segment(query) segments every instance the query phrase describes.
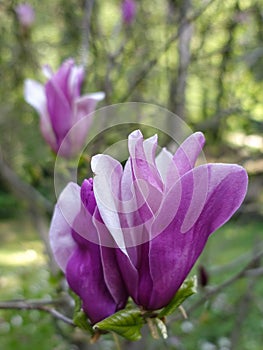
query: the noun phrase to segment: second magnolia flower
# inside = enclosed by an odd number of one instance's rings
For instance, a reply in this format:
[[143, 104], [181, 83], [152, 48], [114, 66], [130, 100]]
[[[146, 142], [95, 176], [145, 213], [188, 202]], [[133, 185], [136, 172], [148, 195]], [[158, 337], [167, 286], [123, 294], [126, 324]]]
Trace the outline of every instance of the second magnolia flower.
[[[97, 103], [104, 98], [104, 93], [100, 92], [83, 95], [80, 94], [85, 74], [83, 66], [76, 66], [73, 59], [69, 59], [64, 62], [56, 73], [53, 73], [49, 66], [44, 66], [43, 71], [48, 80], [45, 85], [39, 83], [28, 78], [25, 83], [25, 98], [28, 103], [34, 107], [39, 114], [40, 118], [40, 126], [43, 137], [55, 153], [59, 152], [59, 156], [70, 157], [79, 153], [84, 145], [87, 134], [92, 120], [90, 115], [95, 109]], [[71, 131], [67, 138], [64, 137]]]
[[139, 130], [130, 134], [128, 139], [129, 157], [124, 167], [116, 160], [109, 156], [100, 154], [93, 157], [91, 163], [94, 179], [85, 180], [80, 188], [76, 183], [70, 183], [61, 194], [54, 213], [50, 230], [51, 245], [57, 262], [65, 273], [70, 286], [83, 300], [83, 308], [94, 324], [124, 306], [129, 294], [137, 304], [147, 310], [155, 310], [167, 306], [185, 279], [203, 250], [209, 236], [229, 219], [240, 206], [246, 193], [248, 179], [245, 169], [235, 164], [205, 164], [195, 167], [196, 161], [201, 151], [205, 141], [203, 134], [199, 132], [188, 137], [173, 155], [163, 148], [156, 158], [157, 142], [157, 135], [145, 140]]

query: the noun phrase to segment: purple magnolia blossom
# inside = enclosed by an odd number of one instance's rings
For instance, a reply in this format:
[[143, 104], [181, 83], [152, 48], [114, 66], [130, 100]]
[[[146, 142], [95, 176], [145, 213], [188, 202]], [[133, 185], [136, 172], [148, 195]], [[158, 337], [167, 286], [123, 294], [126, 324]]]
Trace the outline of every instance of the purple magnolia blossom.
[[[115, 276], [107, 279], [107, 285], [111, 295], [116, 295], [117, 291], [123, 295], [125, 288], [138, 306], [148, 310], [158, 309], [168, 304], [185, 279], [204, 248], [208, 237], [228, 220], [240, 206], [246, 193], [248, 180], [245, 169], [235, 164], [205, 164], [195, 167], [196, 161], [201, 151], [205, 141], [203, 134], [198, 132], [187, 138], [173, 155], [163, 147], [156, 157], [157, 143], [157, 135], [145, 140], [138, 129], [129, 135], [128, 146], [130, 155], [124, 167], [116, 160], [109, 156], [100, 154], [93, 157], [91, 163], [94, 179], [84, 180], [80, 191], [78, 186], [73, 184], [68, 185], [61, 195], [51, 226], [51, 241], [54, 253], [60, 265], [66, 272], [71, 287], [81, 293], [81, 284], [85, 285], [85, 278], [94, 283], [89, 277], [95, 267], [93, 263], [96, 254], [104, 272]], [[93, 250], [93, 258], [86, 258], [86, 245], [101, 247]], [[79, 191], [86, 210], [80, 204]], [[86, 297], [88, 310], [90, 300]], [[92, 288], [97, 289], [97, 280]], [[100, 304], [99, 296], [95, 301]], [[84, 291], [82, 298], [86, 295]]]
[[114, 313], [125, 306], [128, 296], [117, 263], [114, 249], [102, 246], [85, 239], [72, 229], [74, 225], [69, 225], [63, 214], [68, 210], [76, 210], [77, 214], [75, 218], [77, 225], [83, 225], [82, 229], [88, 234], [98, 236], [97, 228], [93, 223], [93, 217], [100, 221], [101, 220], [94, 196], [92, 179], [85, 181], [81, 188], [76, 184], [70, 183], [61, 194], [55, 209], [52, 220], [50, 230], [50, 237], [51, 247], [58, 264], [65, 274], [70, 287], [82, 299], [82, 307], [84, 311], [88, 316], [92, 324], [98, 322]]
[[122, 14], [123, 22], [127, 24], [127, 25], [131, 24], [134, 20], [136, 15], [136, 2], [133, 0], [124, 0], [122, 4]]
[[135, 131], [129, 135], [128, 145], [130, 156], [123, 170], [117, 161], [106, 155], [98, 155], [93, 157], [91, 165], [94, 173], [94, 194], [102, 220], [120, 248], [117, 252], [118, 262], [128, 291], [136, 303], [146, 309], [158, 309], [167, 305], [183, 282], [201, 253], [210, 234], [225, 223], [241, 205], [247, 190], [247, 173], [241, 166], [230, 164], [206, 164], [194, 167], [197, 158], [201, 151], [205, 141], [203, 134], [199, 132], [192, 135], [180, 146], [174, 155], [163, 148], [156, 158], [157, 136], [144, 140], [140, 131]]
[[30, 28], [33, 24], [35, 20], [35, 12], [33, 8], [30, 4], [26, 3], [22, 4], [20, 4], [16, 6], [15, 11], [17, 15], [18, 20], [21, 26], [25, 28]]
[[[37, 82], [27, 78], [25, 85], [25, 100], [36, 109], [40, 116], [40, 126], [43, 137], [55, 153], [59, 152], [60, 156], [69, 157], [78, 153], [82, 148], [90, 126], [93, 117], [87, 116], [94, 111], [97, 103], [104, 98], [104, 93], [100, 92], [89, 94], [82, 96], [80, 94], [81, 87], [85, 76], [84, 67], [75, 65], [73, 59], [69, 59], [64, 62], [56, 73], [53, 73], [49, 66], [44, 66], [43, 71], [48, 80], [44, 86]], [[65, 139], [65, 137], [70, 130], [71, 131]]]

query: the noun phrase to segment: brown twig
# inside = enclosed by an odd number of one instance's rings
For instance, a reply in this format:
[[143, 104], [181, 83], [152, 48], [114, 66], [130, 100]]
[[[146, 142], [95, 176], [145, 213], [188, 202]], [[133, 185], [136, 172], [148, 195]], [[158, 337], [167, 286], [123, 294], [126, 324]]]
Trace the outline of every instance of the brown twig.
[[0, 302], [0, 309], [11, 310], [11, 309], [26, 310], [37, 310], [46, 312], [53, 316], [54, 318], [62, 321], [70, 325], [75, 327], [73, 320], [69, 318], [62, 314], [53, 307], [50, 306], [53, 305], [61, 304], [62, 301], [58, 300], [12, 300], [10, 301], [4, 301]]

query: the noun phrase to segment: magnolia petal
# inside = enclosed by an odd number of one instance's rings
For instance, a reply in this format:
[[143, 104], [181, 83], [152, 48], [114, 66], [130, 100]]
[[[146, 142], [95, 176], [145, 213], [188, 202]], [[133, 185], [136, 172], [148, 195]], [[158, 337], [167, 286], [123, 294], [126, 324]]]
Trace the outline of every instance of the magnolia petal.
[[63, 272], [65, 272], [68, 260], [75, 250], [76, 248], [76, 244], [72, 237], [71, 232], [71, 228], [65, 218], [58, 205], [56, 205], [51, 223], [50, 230], [50, 245], [56, 261]]
[[180, 146], [177, 150], [173, 157], [173, 162], [170, 166], [167, 172], [167, 176], [166, 187], [168, 189], [182, 176], [187, 172], [193, 168], [202, 149], [204, 145], [205, 141], [204, 135], [200, 132], [196, 132], [188, 137]]
[[142, 133], [138, 129], [129, 135], [128, 144], [131, 161], [133, 172], [133, 176], [137, 179], [141, 179], [157, 188], [161, 191], [163, 186], [159, 173], [156, 167], [155, 160], [155, 153], [157, 145], [157, 137], [156, 135], [144, 141]]
[[53, 129], [57, 140], [59, 146], [70, 129], [72, 125], [72, 120], [71, 113], [72, 115], [71, 107], [63, 92], [54, 80], [53, 78], [47, 82], [45, 86], [45, 90], [47, 101], [47, 107]]
[[89, 212], [90, 212], [92, 216], [96, 208], [96, 202], [93, 190], [93, 179], [91, 178], [84, 180], [81, 186], [81, 192], [80, 190], [81, 198], [82, 202], [87, 210]]
[[[138, 264], [136, 267], [135, 263], [139, 264], [138, 257], [138, 245], [137, 247], [133, 247], [127, 248], [126, 252], [125, 253], [120, 249], [116, 249], [116, 254], [118, 263], [122, 276], [124, 282], [127, 290], [130, 296], [131, 296], [136, 300], [138, 299], [139, 283], [139, 277]], [[131, 259], [135, 256], [137, 258], [133, 259]]]
[[[70, 182], [61, 193], [58, 199], [57, 205], [58, 205], [65, 219], [68, 223], [70, 227], [73, 227], [73, 224], [77, 216], [81, 210], [81, 205], [80, 188], [76, 183]], [[71, 204], [74, 203], [74, 205]]]
[[89, 93], [89, 94], [83, 96], [83, 97], [87, 97], [91, 100], [97, 101], [98, 102], [104, 99], [105, 97], [105, 93], [100, 91], [100, 92]]
[[83, 238], [92, 242], [98, 242], [97, 233], [92, 223], [92, 215], [86, 208], [81, 199], [81, 188], [77, 184], [73, 183], [69, 183], [66, 187], [61, 193], [58, 200], [58, 205], [66, 221], [71, 228], [79, 235], [83, 237]]
[[120, 183], [123, 171], [121, 164], [110, 156], [100, 154], [92, 157], [91, 164], [92, 171], [95, 173], [93, 187], [97, 205], [102, 219], [118, 246], [125, 251], [125, 245], [123, 237], [122, 226], [120, 221], [121, 205], [121, 199], [119, 190], [120, 188]]
[[105, 284], [106, 284], [108, 289], [118, 308], [122, 308], [125, 306], [128, 296], [117, 262], [116, 249], [110, 248], [100, 245], [100, 251], [103, 271]]
[[205, 142], [205, 139], [203, 133], [199, 132], [195, 132], [195, 133], [189, 136], [181, 145], [176, 152], [173, 158], [173, 159], [177, 166], [180, 170], [180, 175], [182, 175], [193, 168], [200, 153], [201, 152]]
[[[218, 164], [210, 164], [198, 167], [187, 173], [180, 180], [182, 189], [180, 205], [173, 220], [167, 228], [159, 235], [151, 241], [150, 252], [150, 269], [153, 280], [153, 289], [151, 298], [146, 306], [148, 308], [159, 308], [167, 304], [184, 280], [201, 253], [210, 234], [225, 223], [229, 219], [242, 203], [247, 189], [247, 175], [245, 170], [241, 167], [236, 165]], [[208, 179], [206, 201], [199, 216], [187, 232], [182, 233], [182, 225], [193, 200], [198, 202], [198, 196], [191, 197], [191, 193], [200, 190], [194, 186], [194, 177], [202, 177], [208, 173]], [[162, 255], [162, 259], [158, 258]]]
[[65, 60], [60, 67], [57, 72], [55, 72], [50, 80], [57, 88], [59, 90], [63, 92], [63, 94], [67, 101], [69, 105], [72, 105], [72, 98], [71, 94], [69, 81], [72, 70], [74, 67], [74, 61], [72, 58], [68, 58], [70, 59]]
[[78, 229], [81, 229], [81, 236], [77, 233], [73, 231], [73, 237], [78, 244], [77, 249], [67, 264], [66, 277], [73, 291], [79, 295], [83, 302], [83, 308], [90, 318], [93, 323], [97, 322], [113, 313], [119, 309], [124, 307], [127, 299], [127, 295], [116, 261], [115, 250], [111, 248], [103, 247], [100, 240], [102, 233], [93, 222], [96, 216], [96, 223], [99, 223], [105, 230], [106, 228], [102, 221], [98, 212], [93, 190], [93, 181], [90, 179], [84, 181], [81, 187], [80, 194], [82, 204], [82, 209], [77, 216], [74, 222], [74, 228], [78, 225]]
[[30, 79], [26, 79], [25, 81], [24, 88], [24, 94], [26, 102], [30, 104], [31, 106], [35, 108], [40, 115], [45, 114], [46, 110], [46, 106], [47, 102], [46, 99], [44, 86], [36, 81]]
[[[121, 181], [121, 189], [120, 187], [121, 195], [121, 199], [124, 204], [131, 202], [131, 200], [134, 200], [135, 195], [132, 184], [133, 182], [133, 177], [132, 173], [131, 162], [130, 158], [128, 158], [125, 164]], [[131, 212], [132, 212], [134, 208], [132, 208], [128, 211]]]
[[71, 93], [69, 90], [68, 83], [70, 76], [71, 71], [74, 66], [74, 59], [68, 59], [62, 64], [57, 72], [53, 74], [50, 80], [46, 83], [45, 88], [45, 92], [47, 100], [47, 107], [53, 129], [57, 139], [58, 145], [60, 145], [62, 141], [73, 124], [72, 122], [73, 118], [73, 102], [71, 97]]
[[36, 109], [40, 116], [40, 126], [41, 132], [44, 138], [54, 151], [57, 151], [57, 145], [55, 136], [52, 127], [51, 123], [50, 118], [47, 111], [47, 103], [44, 86], [36, 81], [30, 79], [26, 79], [24, 87], [24, 94], [26, 102]]
[[140, 131], [136, 130], [129, 135], [128, 144], [133, 182], [133, 186], [136, 199], [136, 206], [140, 216], [143, 221], [147, 221], [153, 218], [158, 207], [162, 199], [162, 194], [163, 184], [159, 173], [155, 163], [155, 152], [157, 145], [157, 137], [155, 136], [143, 142], [143, 137]]
[[[88, 120], [92, 120], [91, 116], [88, 116], [92, 113], [93, 113], [96, 107], [97, 103], [105, 98], [105, 93], [103, 92], [96, 92], [98, 93], [93, 93], [84, 95], [75, 99], [74, 101], [75, 105], [74, 119], [74, 123], [85, 117]], [[87, 122], [88, 126], [91, 122]]]
[[72, 66], [69, 77], [68, 82], [68, 89], [70, 96], [70, 100], [73, 101], [80, 96], [81, 88], [84, 78], [85, 74], [84, 67], [82, 66]]
[[166, 148], [162, 148], [159, 154], [157, 155], [156, 160], [156, 165], [162, 179], [163, 183], [165, 183], [167, 177], [167, 173], [172, 163], [173, 156], [172, 155]]
[[67, 265], [66, 274], [67, 280], [71, 289], [81, 298], [83, 309], [90, 319], [92, 324], [96, 323], [116, 312], [117, 310], [116, 304], [109, 292], [105, 283], [104, 282], [104, 277], [100, 253], [100, 248], [97, 244], [90, 243], [88, 248], [84, 249], [78, 246], [74, 253], [70, 258]]
[[43, 74], [48, 80], [51, 79], [54, 74], [54, 73], [51, 67], [49, 66], [51, 65], [46, 64], [42, 66], [42, 72]]
[[[94, 193], [99, 212], [102, 219], [108, 230], [111, 234], [115, 242], [113, 246], [118, 246], [126, 255], [126, 247], [139, 244], [141, 243], [140, 233], [144, 222], [136, 222], [135, 213], [138, 213], [138, 210], [144, 210], [144, 207], [138, 208], [137, 203], [134, 199], [134, 197], [127, 201], [122, 201], [121, 196], [120, 187], [122, 179], [123, 171], [121, 164], [114, 159], [106, 155], [97, 155], [92, 158], [91, 163], [92, 170], [95, 174], [94, 181]], [[101, 236], [104, 238], [103, 245], [108, 245], [109, 239], [105, 233]], [[136, 237], [132, 234], [136, 232]]]
[[98, 95], [94, 94], [85, 95], [81, 97], [76, 98], [73, 102], [71, 114], [70, 119], [71, 117], [71, 123], [72, 127], [69, 128], [69, 132], [63, 142], [66, 143], [62, 147], [70, 149], [72, 155], [73, 155], [81, 151], [81, 150], [85, 145], [86, 138], [88, 134], [90, 128], [93, 121], [93, 113], [96, 107], [98, 101], [104, 97], [104, 93], [98, 93]]
[[141, 185], [142, 186], [146, 183], [142, 180], [137, 180], [133, 175], [133, 171], [131, 163], [131, 158], [128, 158], [124, 167], [123, 174], [121, 180], [120, 192], [121, 194], [121, 202], [122, 212], [124, 216], [125, 222], [125, 227], [131, 227], [136, 226], [143, 223], [144, 221], [140, 215], [138, 210], [144, 205], [145, 201], [145, 197], [150, 194], [149, 193], [148, 185], [145, 189], [145, 196], [138, 196], [136, 192], [141, 190], [143, 188], [137, 188]]
[[[41, 116], [40, 121], [40, 128], [42, 135], [51, 148], [54, 152], [57, 152], [58, 149], [56, 140], [49, 118], [46, 112], [46, 117], [43, 113]], [[49, 122], [46, 122], [47, 121]]]
[[[109, 248], [102, 247], [98, 244], [94, 243], [94, 237], [99, 234], [92, 222], [92, 215], [96, 213], [96, 204], [93, 192], [92, 184], [92, 180], [85, 180], [80, 190], [78, 185], [71, 183], [64, 189], [59, 198], [52, 221], [50, 232], [51, 247], [60, 266], [66, 274], [67, 280], [71, 288], [82, 300], [82, 307], [89, 317], [92, 323], [96, 323], [114, 313], [120, 308], [124, 308], [127, 298], [127, 294], [119, 271], [117, 266], [114, 262], [116, 259], [114, 250]], [[74, 232], [76, 228], [79, 232]]]
[[151, 264], [149, 251], [150, 243], [149, 241], [138, 247], [139, 251], [140, 249], [139, 258], [140, 256], [139, 265], [139, 283], [137, 289], [138, 289], [137, 296], [133, 294], [132, 290], [130, 291], [131, 295], [134, 295], [134, 299], [137, 304], [140, 305], [147, 305], [149, 301], [149, 296], [151, 296], [154, 286], [154, 282], [151, 273]]

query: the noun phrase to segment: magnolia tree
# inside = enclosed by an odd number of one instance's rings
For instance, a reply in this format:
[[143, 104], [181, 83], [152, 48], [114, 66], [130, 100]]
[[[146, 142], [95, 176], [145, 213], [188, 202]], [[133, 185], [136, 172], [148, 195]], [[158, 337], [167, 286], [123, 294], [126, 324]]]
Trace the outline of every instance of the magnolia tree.
[[[186, 278], [203, 250], [209, 236], [232, 216], [241, 204], [246, 194], [248, 178], [245, 169], [235, 164], [204, 164], [194, 167], [205, 142], [204, 135], [200, 132], [194, 133], [184, 140], [174, 154], [164, 148], [158, 149], [158, 134], [145, 139], [138, 128], [130, 133], [127, 140], [128, 156], [124, 166], [116, 159], [106, 154], [96, 154], [91, 159], [91, 167], [94, 177], [85, 178], [80, 187], [76, 182], [69, 182], [60, 194], [54, 210], [49, 233], [51, 250], [68, 283], [69, 288], [75, 293], [75, 308], [72, 324], [89, 332], [93, 341], [106, 332], [114, 332], [129, 340], [141, 339], [141, 329], [144, 324], [149, 324], [151, 331], [157, 328], [165, 339], [167, 334], [165, 317], [173, 313], [185, 299], [197, 291], [197, 277]], [[80, 87], [84, 77], [84, 67], [76, 67], [71, 59], [63, 63], [55, 75], [47, 65], [43, 70], [49, 79], [45, 86], [31, 80], [25, 81], [25, 100], [39, 112], [41, 132], [44, 138], [58, 158], [79, 158], [85, 148], [92, 123], [99, 123], [99, 117], [93, 112], [97, 103], [105, 96], [102, 92], [80, 96]], [[112, 107], [105, 107], [102, 112], [114, 120], [116, 126], [121, 125], [111, 111]], [[128, 116], [130, 104], [123, 104], [122, 109]], [[146, 115], [139, 120], [143, 128]], [[122, 121], [128, 123], [133, 121], [131, 117]], [[151, 125], [158, 129], [158, 123]], [[141, 104], [135, 103], [137, 110]]]
[[[112, 334], [118, 349], [122, 346], [117, 334], [124, 341], [138, 341], [143, 335], [142, 327], [146, 325], [154, 339], [159, 336], [165, 339], [169, 336], [169, 320], [181, 313], [184, 318], [188, 315], [182, 304], [189, 297], [198, 292], [198, 279], [201, 286], [206, 284], [206, 270], [202, 267], [199, 278], [190, 272], [204, 249], [210, 235], [227, 222], [240, 207], [246, 195], [248, 183], [247, 172], [241, 165], [234, 164], [206, 162], [202, 149], [205, 143], [204, 134], [200, 131], [193, 132], [188, 125], [176, 115], [155, 105], [148, 105], [144, 103], [127, 103], [111, 106], [109, 102], [109, 91], [92, 92], [85, 94], [81, 92], [86, 74], [84, 62], [76, 66], [74, 58], [66, 58], [55, 73], [48, 63], [42, 69], [47, 82], [43, 84], [28, 78], [24, 84], [24, 99], [38, 112], [41, 135], [54, 155], [54, 192], [58, 200], [52, 207], [52, 217], [49, 224], [49, 233], [46, 248], [52, 255], [62, 273], [56, 273], [57, 283], [67, 296], [62, 307], [24, 301], [6, 303], [6, 308], [37, 309], [48, 312], [54, 317], [88, 334], [92, 343]], [[121, 1], [120, 13], [122, 17], [121, 22], [128, 32], [135, 21], [138, 7], [134, 0]], [[22, 31], [29, 32], [35, 20], [35, 13], [30, 5], [22, 4], [15, 9]], [[105, 140], [104, 134], [117, 129], [122, 139], [114, 145]], [[88, 56], [88, 44], [83, 40], [84, 55]], [[89, 153], [90, 144], [95, 144], [95, 152]], [[87, 11], [89, 19], [92, 5], [90, 1]], [[204, 297], [218, 293], [215, 288]], [[225, 285], [243, 274], [246, 268]], [[105, 103], [100, 109], [98, 103]]]

